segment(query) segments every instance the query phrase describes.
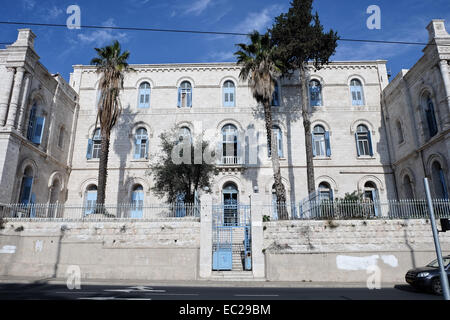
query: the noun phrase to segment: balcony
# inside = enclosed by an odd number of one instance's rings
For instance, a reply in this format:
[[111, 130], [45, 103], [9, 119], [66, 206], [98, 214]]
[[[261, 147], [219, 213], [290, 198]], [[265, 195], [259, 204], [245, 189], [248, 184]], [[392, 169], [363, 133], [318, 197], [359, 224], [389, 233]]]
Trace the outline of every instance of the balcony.
[[224, 165], [239, 166], [243, 164], [241, 157], [233, 156], [222, 156], [222, 158], [219, 165]]

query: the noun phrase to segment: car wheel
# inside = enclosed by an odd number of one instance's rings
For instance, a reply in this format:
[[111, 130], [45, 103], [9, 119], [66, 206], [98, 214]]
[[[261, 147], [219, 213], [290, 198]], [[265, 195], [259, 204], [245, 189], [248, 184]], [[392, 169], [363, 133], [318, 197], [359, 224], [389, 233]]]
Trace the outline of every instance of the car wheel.
[[439, 278], [434, 278], [436, 279], [433, 279], [431, 288], [433, 293], [437, 295], [442, 295], [442, 291], [441, 282]]

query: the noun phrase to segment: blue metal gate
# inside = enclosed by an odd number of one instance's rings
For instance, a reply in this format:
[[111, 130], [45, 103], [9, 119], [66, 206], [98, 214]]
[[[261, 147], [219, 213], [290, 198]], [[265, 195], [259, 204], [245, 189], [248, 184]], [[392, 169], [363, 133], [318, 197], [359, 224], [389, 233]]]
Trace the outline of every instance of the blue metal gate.
[[[213, 264], [212, 269], [219, 271], [231, 271], [233, 268], [233, 245], [244, 246], [244, 263], [243, 268], [246, 270], [252, 270], [251, 249], [251, 229], [250, 206], [237, 204], [228, 204], [214, 205], [213, 208], [213, 220], [212, 225], [213, 231], [213, 244], [212, 248], [213, 252]], [[233, 239], [233, 231], [235, 234], [242, 235], [237, 239]], [[244, 242], [239, 243], [239, 238], [240, 240], [243, 234]]]

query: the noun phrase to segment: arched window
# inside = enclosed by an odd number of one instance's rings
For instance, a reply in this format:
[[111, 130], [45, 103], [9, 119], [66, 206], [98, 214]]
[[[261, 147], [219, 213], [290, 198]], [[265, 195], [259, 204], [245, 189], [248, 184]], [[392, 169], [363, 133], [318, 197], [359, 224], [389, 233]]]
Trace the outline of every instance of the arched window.
[[24, 205], [33, 204], [35, 201], [35, 196], [32, 192], [33, 183], [34, 179], [34, 174], [33, 170], [31, 166], [27, 166], [24, 172], [22, 180], [20, 193], [19, 202]]
[[88, 140], [87, 155], [86, 154], [87, 159], [98, 159], [100, 158], [101, 150], [101, 140], [102, 140], [100, 128], [96, 128], [94, 132], [93, 138]]
[[89, 185], [86, 190], [85, 195], [85, 205], [84, 214], [87, 215], [95, 213], [96, 208], [97, 196], [97, 186], [95, 185]]
[[237, 225], [238, 219], [238, 207], [237, 209], [238, 201], [238, 187], [234, 183], [230, 182], [230, 183], [225, 184], [222, 191], [223, 195], [224, 213], [224, 225]]
[[[283, 157], [283, 137], [282, 130], [277, 126], [273, 126], [273, 132], [277, 142], [278, 155], [280, 159], [281, 158]], [[268, 152], [270, 158], [271, 156], [271, 146], [268, 146]]]
[[131, 216], [129, 217], [133, 218], [138, 219], [143, 217], [143, 211], [144, 191], [142, 185], [135, 185], [132, 190], [131, 198], [132, 204]]
[[52, 204], [54, 204], [58, 202], [59, 201], [61, 185], [59, 179], [54, 179], [54, 180], [51, 186], [50, 191], [49, 203]]
[[426, 96], [425, 103], [425, 115], [427, 123], [428, 128], [428, 132], [429, 138], [430, 138], [436, 135], [438, 131], [437, 123], [436, 118], [434, 105], [431, 97], [429, 94]]
[[320, 82], [316, 80], [311, 80], [313, 81], [310, 81], [309, 89], [310, 97], [310, 103], [311, 107], [318, 106], [322, 106], [322, 88]]
[[410, 200], [415, 198], [413, 189], [414, 187], [409, 176], [410, 175], [405, 175], [403, 179], [403, 188], [405, 199], [406, 199]]
[[372, 147], [371, 134], [367, 127], [364, 125], [360, 125], [357, 127], [357, 131], [355, 134], [356, 139], [357, 151], [358, 156], [373, 156], [373, 151]]
[[30, 111], [28, 127], [27, 135], [27, 139], [33, 143], [39, 146], [42, 142], [45, 124], [45, 117], [43, 116], [39, 116], [38, 113], [38, 108], [36, 104], [34, 104], [31, 109]]
[[360, 80], [356, 79], [352, 79], [350, 84], [350, 88], [352, 100], [352, 105], [356, 106], [360, 106], [364, 105], [363, 87]]
[[276, 81], [273, 94], [272, 99], [272, 106], [280, 106], [280, 97], [279, 86], [277, 82]]
[[192, 107], [192, 87], [190, 82], [186, 81], [183, 81], [178, 89], [178, 106], [179, 108], [188, 107]]
[[179, 140], [181, 141], [185, 141], [186, 139], [192, 143], [192, 136], [191, 131], [188, 127], [184, 126], [179, 129]]
[[228, 80], [228, 81], [225, 82], [223, 86], [223, 105], [226, 107], [234, 107], [235, 105], [235, 86], [233, 82]]
[[333, 201], [333, 192], [331, 187], [329, 183], [325, 182], [321, 182], [319, 185], [319, 200], [322, 200]]
[[400, 122], [401, 121], [396, 121], [396, 125], [398, 141], [398, 144], [400, 144], [404, 142], [404, 138], [402, 126]]
[[376, 184], [370, 181], [369, 181], [365, 183], [363, 196], [366, 202], [372, 203], [372, 205], [367, 208], [369, 210], [369, 214], [372, 215], [379, 216], [380, 209], [379, 208], [379, 197], [377, 188]]
[[135, 139], [135, 146], [134, 159], [147, 159], [148, 157], [148, 143], [149, 145], [147, 131], [146, 129], [141, 127], [136, 130]]
[[141, 108], [149, 108], [150, 106], [150, 100], [151, 88], [149, 83], [148, 82], [144, 82], [140, 85], [139, 90], [139, 102], [138, 107]]
[[447, 185], [445, 174], [440, 163], [436, 160], [432, 165], [432, 180], [434, 188], [435, 193], [435, 197], [438, 199], [449, 199], [449, 195]]
[[312, 136], [313, 154], [314, 157], [330, 157], [331, 155], [330, 137], [329, 132], [325, 130], [323, 126], [319, 125], [316, 125], [313, 130]]
[[58, 147], [62, 149], [63, 149], [64, 145], [65, 131], [65, 130], [63, 126], [61, 126], [59, 131], [58, 142]]
[[227, 124], [222, 129], [222, 148], [223, 152], [222, 157], [222, 164], [239, 164], [238, 157], [238, 131], [236, 127], [231, 124]]

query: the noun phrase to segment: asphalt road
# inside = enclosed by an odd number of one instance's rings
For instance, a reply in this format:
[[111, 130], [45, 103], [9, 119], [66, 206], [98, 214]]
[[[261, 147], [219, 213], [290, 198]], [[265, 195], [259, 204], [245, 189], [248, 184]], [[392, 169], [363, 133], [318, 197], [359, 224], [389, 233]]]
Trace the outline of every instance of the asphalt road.
[[397, 285], [391, 288], [384, 288], [377, 290], [370, 290], [366, 288], [267, 288], [217, 287], [185, 287], [157, 286], [153, 287], [145, 286], [117, 286], [95, 285], [82, 285], [81, 289], [70, 290], [64, 285], [42, 283], [22, 284], [8, 284], [2, 283], [0, 287], [0, 300], [259, 300], [389, 300], [443, 300], [442, 296], [419, 292], [407, 285]]

